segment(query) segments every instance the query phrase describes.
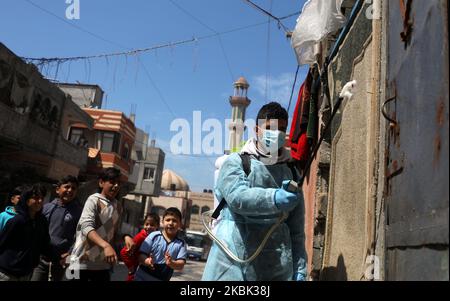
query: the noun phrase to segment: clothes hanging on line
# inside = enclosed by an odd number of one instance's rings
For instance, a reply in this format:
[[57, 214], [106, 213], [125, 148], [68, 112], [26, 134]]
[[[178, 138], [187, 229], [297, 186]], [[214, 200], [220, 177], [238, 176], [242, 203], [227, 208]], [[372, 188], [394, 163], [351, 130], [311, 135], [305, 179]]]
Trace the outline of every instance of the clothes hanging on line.
[[300, 89], [292, 121], [290, 135], [291, 155], [293, 159], [297, 160], [301, 169], [302, 169], [308, 160], [315, 142], [317, 140], [318, 120], [318, 110], [319, 94], [321, 85], [321, 81], [319, 73], [316, 67], [310, 69], [306, 78]]

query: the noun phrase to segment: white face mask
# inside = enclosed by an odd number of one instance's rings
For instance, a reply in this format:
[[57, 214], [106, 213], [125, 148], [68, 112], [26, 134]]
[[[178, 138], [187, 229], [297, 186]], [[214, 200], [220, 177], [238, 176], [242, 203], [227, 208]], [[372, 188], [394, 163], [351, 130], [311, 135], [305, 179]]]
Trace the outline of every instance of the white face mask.
[[286, 133], [278, 130], [264, 130], [263, 135], [259, 142], [261, 149], [265, 154], [269, 154], [273, 155], [277, 154], [278, 150], [282, 147], [284, 146]]

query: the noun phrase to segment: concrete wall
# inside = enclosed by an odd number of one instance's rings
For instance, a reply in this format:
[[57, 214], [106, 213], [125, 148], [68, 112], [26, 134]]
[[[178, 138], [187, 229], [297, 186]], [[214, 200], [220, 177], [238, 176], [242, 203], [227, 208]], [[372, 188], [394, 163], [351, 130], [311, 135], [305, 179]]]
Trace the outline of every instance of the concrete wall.
[[[180, 197], [162, 196], [157, 197], [151, 197], [151, 201], [154, 207], [160, 207], [166, 209], [170, 207], [174, 207], [178, 208], [181, 212], [183, 217], [183, 227], [189, 228], [190, 222], [190, 212], [189, 212], [191, 207], [192, 201], [186, 198]], [[148, 212], [153, 211], [151, 207]], [[162, 222], [162, 211], [160, 215]]]
[[103, 95], [104, 93], [99, 86], [93, 85], [69, 84], [60, 83], [62, 84], [57, 84], [60, 89], [71, 96], [72, 100], [80, 107], [93, 108], [101, 108], [102, 104]]
[[128, 195], [122, 199], [122, 202], [124, 210], [122, 217], [122, 233], [128, 233], [133, 235], [137, 234], [141, 227], [143, 223], [143, 219], [145, 215], [144, 213], [145, 199], [141, 196], [132, 197], [132, 199], [128, 199]]
[[132, 172], [129, 177], [129, 181], [132, 183], [137, 184], [138, 182], [141, 171], [141, 164], [138, 163], [138, 161], [146, 161], [148, 143], [149, 137], [147, 133], [137, 127], [136, 129], [135, 141], [131, 151], [131, 160], [135, 161]]
[[16, 56], [8, 49], [4, 45], [0, 44], [0, 67], [1, 71], [0, 82], [0, 103], [2, 107], [0, 119], [0, 132], [2, 136], [12, 139], [18, 143], [26, 145], [37, 150], [51, 155], [55, 146], [57, 134], [61, 119], [61, 114], [65, 99], [64, 93], [47, 80], [43, 78], [34, 65], [29, 65], [25, 63]]
[[[164, 163], [165, 155], [163, 151], [158, 148], [148, 147], [147, 150], [146, 161], [137, 161], [137, 182], [136, 186], [135, 193], [155, 196], [160, 194], [162, 174], [164, 167]], [[146, 167], [155, 169], [154, 178], [150, 180], [143, 179], [144, 175], [144, 171]]]
[[[308, 257], [308, 269], [309, 279], [314, 280], [319, 280], [324, 258], [325, 236], [328, 201], [329, 181], [331, 157], [331, 139], [330, 130], [324, 133], [324, 126], [330, 118], [331, 112], [331, 108], [327, 105], [328, 101], [324, 96], [324, 90], [321, 86], [317, 107], [320, 108], [319, 115], [320, 122], [318, 123], [317, 140], [323, 135], [324, 139], [312, 164], [303, 186], [303, 190], [305, 199], [305, 228], [306, 240], [305, 244]], [[336, 32], [320, 43], [321, 54], [319, 52], [318, 61], [319, 65], [322, 67], [327, 57], [338, 36]], [[349, 18], [356, 0], [344, 0], [342, 4], [342, 9], [345, 16]]]
[[373, 134], [370, 125], [374, 117], [371, 110], [372, 72], [372, 41], [371, 37], [372, 21], [367, 19], [363, 8], [346, 38], [337, 56], [330, 65], [329, 73], [330, 92], [334, 101], [347, 81], [358, 80], [358, 89], [353, 101], [343, 103], [339, 112], [336, 116], [332, 128], [332, 151], [327, 214], [327, 223], [323, 267], [321, 279], [326, 280], [362, 280], [365, 270], [365, 261], [371, 247], [367, 245], [368, 229], [370, 221], [367, 216], [371, 185], [370, 172], [370, 162], [372, 158], [370, 143]]
[[61, 90], [42, 76], [34, 65], [27, 64], [20, 59], [12, 52], [2, 44], [0, 44], [0, 140], [9, 147], [15, 148], [16, 152], [1, 152], [3, 161], [7, 163], [14, 161], [13, 167], [28, 167], [33, 168], [42, 176], [56, 180], [60, 178], [66, 172], [77, 176], [79, 169], [85, 166], [87, 158], [87, 150], [75, 146], [64, 140], [67, 136], [67, 128], [71, 121], [76, 121], [84, 123], [88, 126], [92, 125], [93, 121], [88, 115], [77, 108]]
[[[152, 153], [148, 147], [150, 153], [155, 154], [152, 156], [146, 154], [147, 161], [140, 161], [136, 162], [133, 172], [135, 178], [134, 179], [137, 183], [132, 192], [130, 192], [127, 198], [131, 199], [126, 201], [129, 219], [130, 221], [127, 223], [124, 222], [124, 231], [129, 228], [129, 231], [135, 231], [139, 228], [143, 218], [149, 211], [150, 213], [153, 206], [161, 206], [165, 208], [166, 204], [162, 204], [157, 201], [158, 205], [154, 205], [152, 197], [159, 195], [160, 191], [162, 173], [164, 161], [163, 151], [159, 149], [152, 149]], [[143, 180], [143, 175], [145, 167], [151, 167], [155, 168], [155, 176], [153, 180]], [[176, 202], [172, 203], [182, 211], [182, 206]], [[159, 200], [159, 198], [154, 198], [155, 200]]]
[[369, 44], [363, 60], [355, 66], [355, 74], [353, 78], [358, 80], [360, 87], [354, 101], [347, 103], [342, 110], [341, 126], [333, 140], [333, 149], [330, 180], [330, 191], [328, 216], [331, 222], [328, 231], [328, 243], [333, 246], [325, 258], [328, 266], [336, 266], [340, 256], [342, 255], [348, 279], [359, 280], [361, 276], [361, 267], [364, 261], [365, 236], [366, 222], [365, 218], [368, 189], [368, 162], [369, 156], [367, 147], [368, 133], [367, 121], [370, 117], [370, 95], [365, 91], [370, 79], [365, 75], [370, 74], [371, 54]]
[[[192, 200], [191, 215], [189, 230], [202, 231], [204, 231], [204, 227], [202, 222], [201, 219], [202, 208], [208, 207], [211, 211], [214, 207], [214, 195], [211, 193], [198, 193], [190, 192], [188, 198]], [[192, 211], [192, 207], [193, 207], [198, 205], [199, 209], [199, 212], [195, 215]]]

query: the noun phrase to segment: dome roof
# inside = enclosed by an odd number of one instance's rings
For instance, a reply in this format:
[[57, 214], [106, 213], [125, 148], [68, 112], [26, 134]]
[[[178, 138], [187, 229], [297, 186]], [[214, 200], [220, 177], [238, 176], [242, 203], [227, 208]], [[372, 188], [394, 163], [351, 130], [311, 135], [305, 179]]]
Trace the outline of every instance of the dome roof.
[[249, 85], [247, 81], [244, 77], [240, 77], [234, 84], [236, 86], [241, 86], [247, 88], [249, 87]]
[[167, 169], [163, 171], [163, 172], [161, 184], [161, 190], [166, 190], [185, 191], [189, 191], [189, 186], [187, 182], [180, 176], [171, 170]]

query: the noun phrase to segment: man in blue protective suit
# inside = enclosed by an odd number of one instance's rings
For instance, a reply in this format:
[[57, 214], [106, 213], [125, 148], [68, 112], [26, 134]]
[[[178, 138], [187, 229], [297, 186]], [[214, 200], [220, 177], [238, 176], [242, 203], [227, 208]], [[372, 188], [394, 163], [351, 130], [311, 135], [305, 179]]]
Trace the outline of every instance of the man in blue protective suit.
[[[307, 259], [305, 249], [304, 218], [304, 200], [301, 190], [291, 192], [287, 190], [287, 184], [290, 180], [298, 178], [298, 172], [292, 167], [290, 153], [284, 147], [288, 118], [288, 113], [280, 104], [272, 102], [262, 107], [258, 114], [258, 125], [255, 129], [257, 137], [247, 141], [240, 154], [236, 153], [229, 156], [221, 168], [215, 190], [216, 198], [227, 201], [220, 213], [220, 220], [214, 231], [216, 236], [240, 261], [233, 259], [224, 249], [214, 242], [201, 280], [212, 281], [271, 281], [306, 280], [306, 267]], [[261, 245], [267, 235], [267, 242], [253, 261], [245, 262]], [[245, 156], [249, 157], [250, 171], [244, 170], [243, 163]], [[273, 226], [272, 234], [268, 233]]]

